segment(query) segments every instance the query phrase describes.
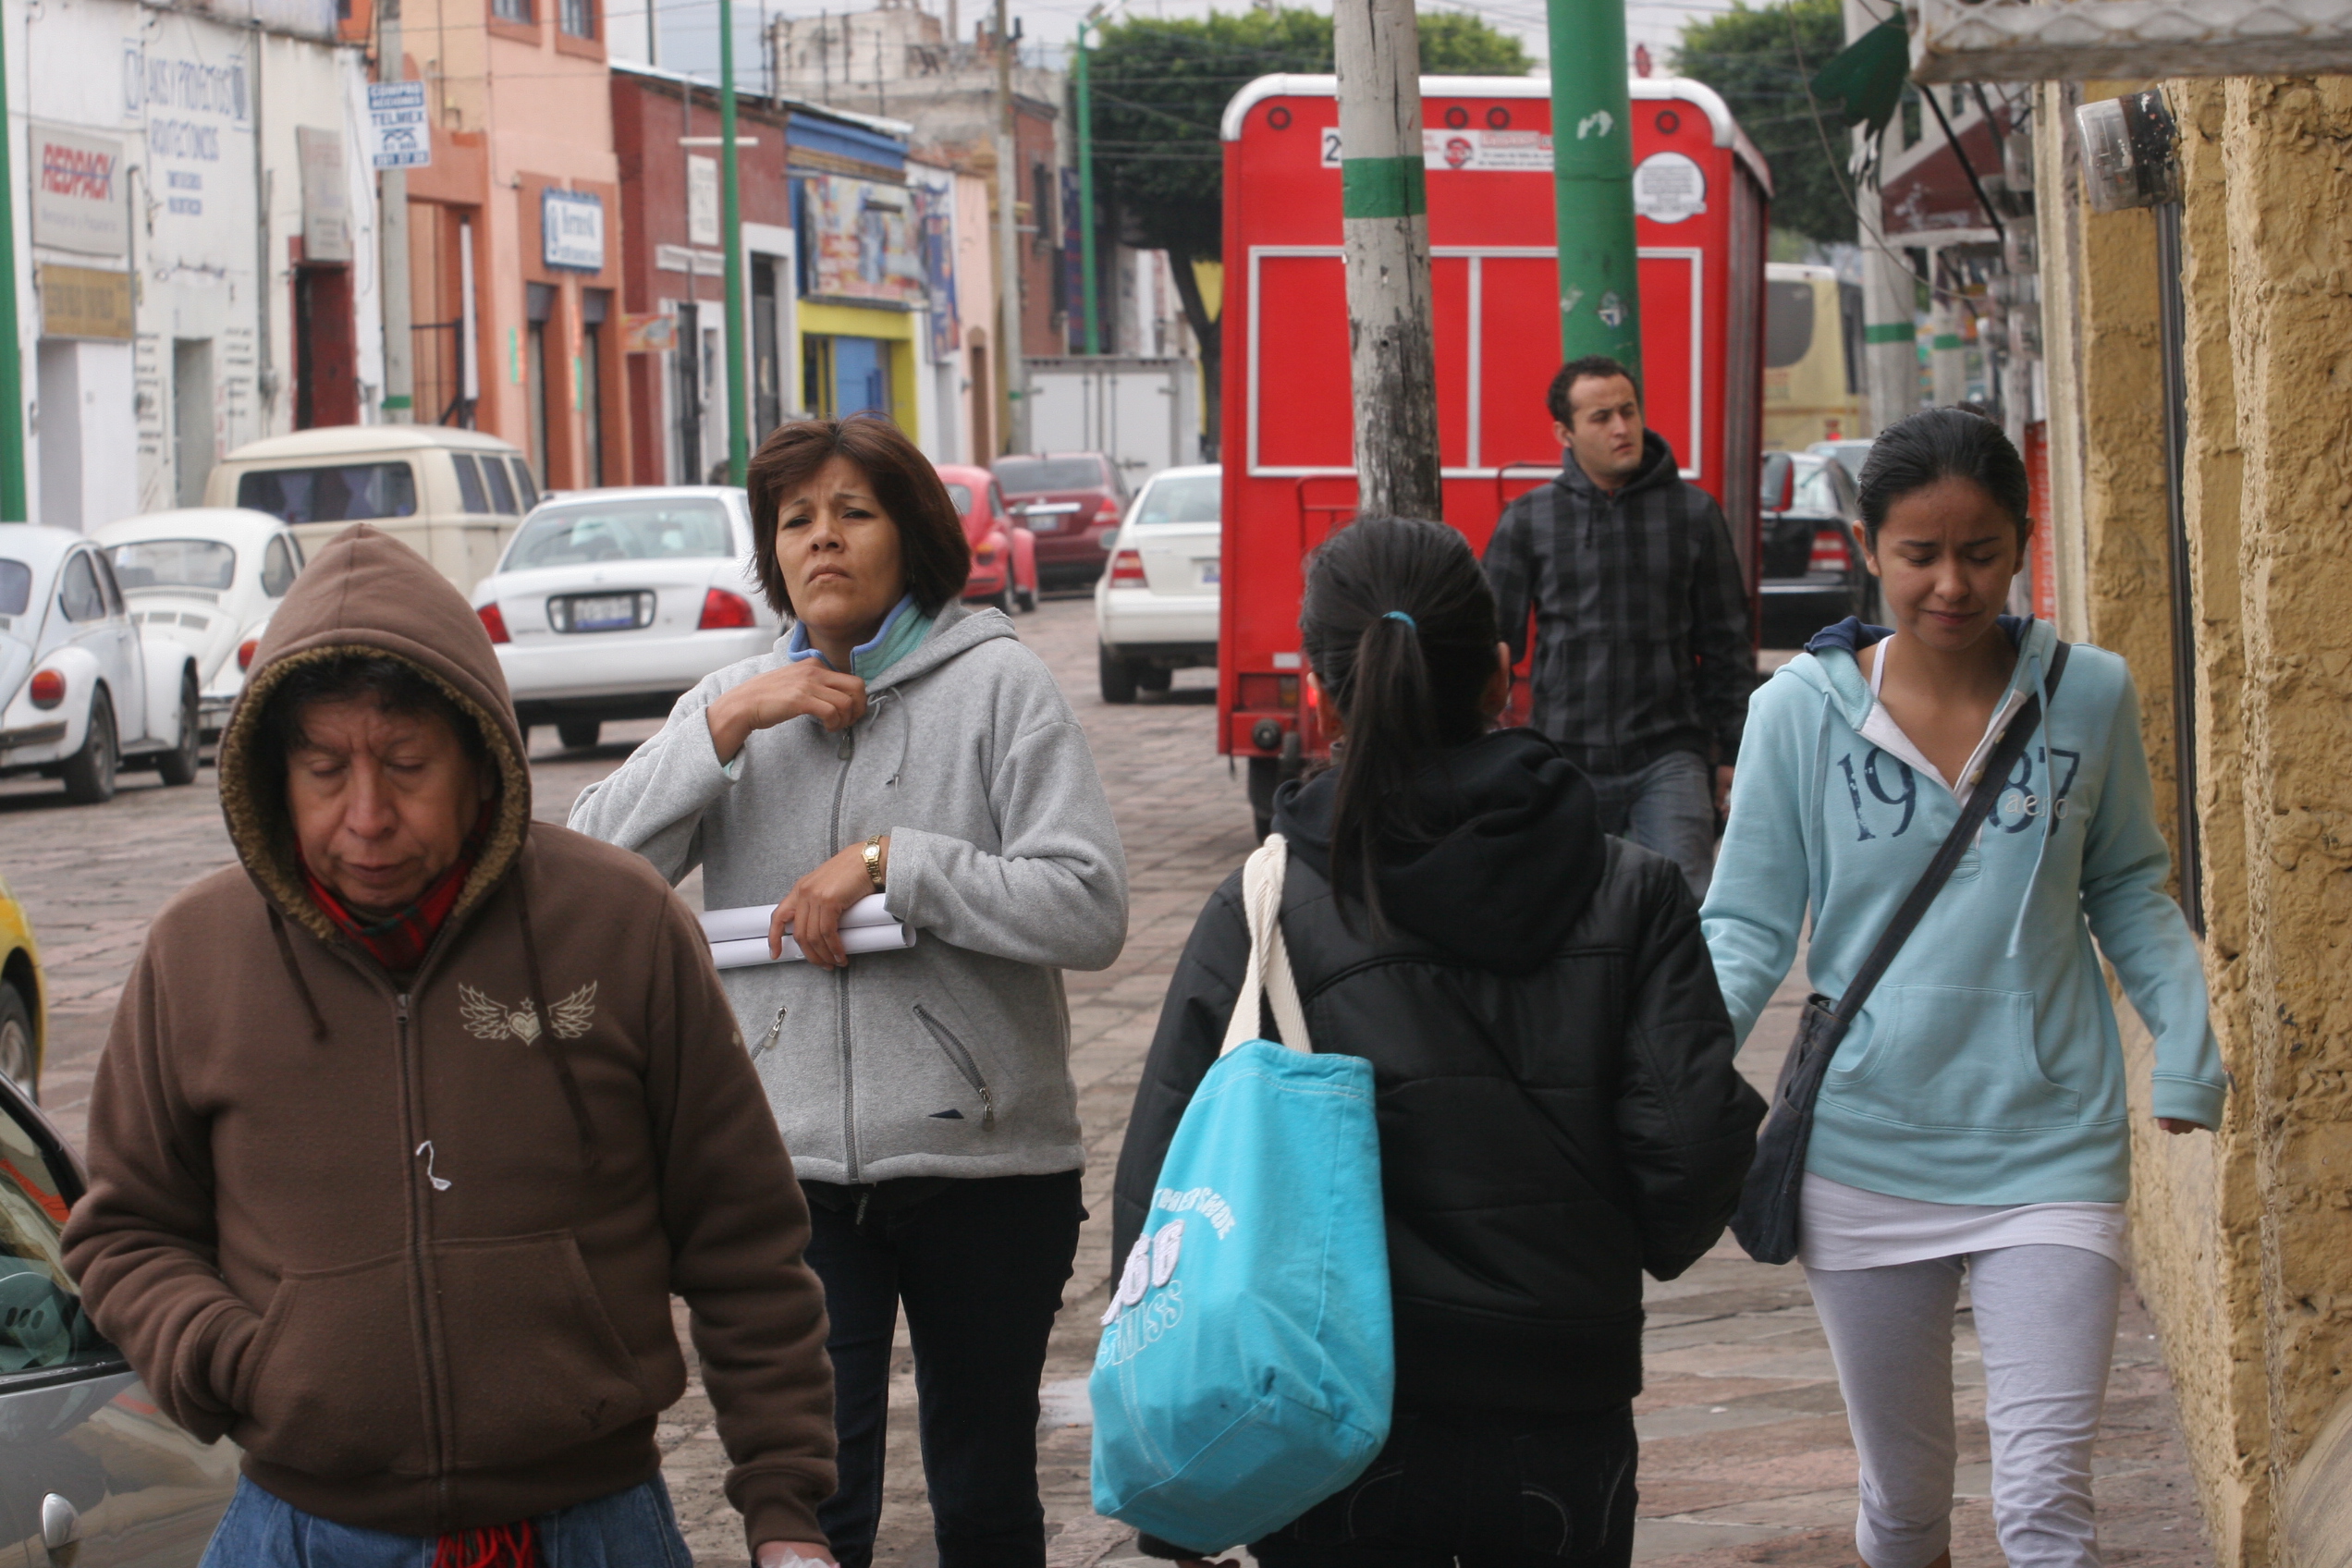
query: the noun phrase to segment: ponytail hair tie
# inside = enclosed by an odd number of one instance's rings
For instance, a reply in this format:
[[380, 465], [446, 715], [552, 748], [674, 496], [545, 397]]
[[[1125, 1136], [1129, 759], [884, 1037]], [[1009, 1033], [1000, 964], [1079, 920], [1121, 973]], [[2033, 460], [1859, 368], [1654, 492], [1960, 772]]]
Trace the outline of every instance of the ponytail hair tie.
[[1413, 616], [1402, 610], [1390, 610], [1383, 613], [1383, 619], [1392, 619], [1402, 622], [1417, 633], [1417, 622]]

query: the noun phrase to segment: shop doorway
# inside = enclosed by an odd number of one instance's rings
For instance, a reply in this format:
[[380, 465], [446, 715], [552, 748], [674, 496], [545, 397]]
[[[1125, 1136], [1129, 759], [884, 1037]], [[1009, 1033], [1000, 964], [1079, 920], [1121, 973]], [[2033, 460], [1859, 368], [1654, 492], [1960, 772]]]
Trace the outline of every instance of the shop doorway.
[[184, 508], [202, 505], [205, 484], [216, 456], [214, 412], [216, 402], [212, 339], [175, 339], [173, 345], [173, 427], [177, 504]]
[[821, 417], [838, 418], [866, 410], [894, 417], [888, 341], [866, 337], [809, 334], [802, 337], [804, 385], [812, 410]]
[[754, 424], [751, 434], [753, 447], [783, 422], [779, 328], [778, 262], [775, 257], [755, 253], [752, 260], [751, 367], [753, 386]]
[[611, 291], [585, 288], [581, 297], [582, 321], [580, 401], [583, 415], [586, 478], [590, 484], [601, 486], [611, 484], [606, 457], [606, 424], [604, 415], [604, 349]]
[[349, 266], [342, 264], [305, 264], [295, 268], [293, 284], [296, 372], [294, 421], [297, 430], [359, 423], [359, 398]]
[[548, 325], [553, 313], [556, 288], [549, 285], [528, 283], [526, 287], [527, 341], [524, 364], [528, 432], [531, 443], [531, 458], [540, 487], [544, 490], [554, 484], [549, 440], [548, 378], [547, 373]]
[[676, 347], [673, 361], [676, 452], [672, 484], [701, 484], [703, 475], [704, 416], [702, 378], [700, 374], [701, 337], [698, 304], [684, 301], [677, 306]]

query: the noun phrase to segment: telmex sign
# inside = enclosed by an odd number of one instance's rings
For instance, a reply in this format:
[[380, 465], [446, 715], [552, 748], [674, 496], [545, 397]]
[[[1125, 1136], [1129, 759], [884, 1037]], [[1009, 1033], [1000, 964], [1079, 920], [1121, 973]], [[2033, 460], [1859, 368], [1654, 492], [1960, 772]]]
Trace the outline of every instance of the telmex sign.
[[32, 239], [37, 246], [90, 255], [120, 258], [128, 254], [128, 219], [122, 187], [123, 144], [118, 141], [37, 122], [32, 127]]

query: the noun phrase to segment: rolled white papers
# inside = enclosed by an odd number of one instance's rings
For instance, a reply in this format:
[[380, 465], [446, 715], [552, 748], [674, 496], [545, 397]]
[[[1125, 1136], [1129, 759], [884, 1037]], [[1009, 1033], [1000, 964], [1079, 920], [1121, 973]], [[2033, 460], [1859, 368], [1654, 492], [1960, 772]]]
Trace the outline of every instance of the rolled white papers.
[[[707, 912], [700, 917], [717, 968], [724, 969], [802, 960], [799, 946], [789, 935], [783, 939], [781, 958], [770, 957], [767, 936], [775, 904]], [[900, 949], [914, 945], [914, 932], [887, 913], [884, 895], [873, 894], [853, 904], [841, 917], [841, 944], [845, 951], [854, 954]]]

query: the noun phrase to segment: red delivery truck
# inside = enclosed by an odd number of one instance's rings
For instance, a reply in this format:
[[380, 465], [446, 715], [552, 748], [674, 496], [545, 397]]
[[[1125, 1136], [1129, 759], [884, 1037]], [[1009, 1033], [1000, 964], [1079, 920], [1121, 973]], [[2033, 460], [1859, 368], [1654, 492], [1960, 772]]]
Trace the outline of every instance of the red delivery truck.
[[[1277, 780], [1328, 748], [1306, 692], [1297, 624], [1304, 556], [1354, 514], [1355, 493], [1335, 78], [1279, 74], [1251, 82], [1224, 115], [1223, 513], [1219, 676], [1219, 753], [1248, 758], [1250, 796], [1263, 832]], [[1562, 459], [1543, 398], [1561, 359], [1549, 85], [1543, 78], [1423, 78], [1422, 83], [1439, 431], [1446, 519], [1481, 550], [1507, 500], [1555, 474]], [[1758, 557], [1763, 296], [1770, 172], [1715, 92], [1692, 80], [1636, 78], [1631, 81], [1646, 417], [1674, 449], [1684, 474], [1723, 507], [1754, 594]]]

